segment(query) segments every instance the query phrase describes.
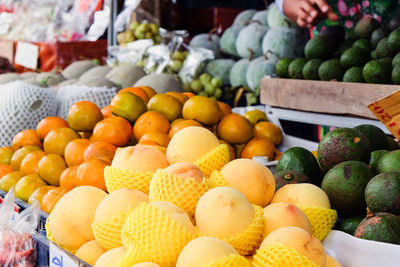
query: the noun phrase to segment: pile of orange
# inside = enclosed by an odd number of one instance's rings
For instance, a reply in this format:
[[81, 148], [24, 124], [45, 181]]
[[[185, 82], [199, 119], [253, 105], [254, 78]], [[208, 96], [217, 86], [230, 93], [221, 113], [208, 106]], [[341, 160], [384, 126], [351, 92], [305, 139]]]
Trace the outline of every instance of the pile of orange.
[[16, 196], [31, 203], [35, 200], [39, 201], [44, 211], [50, 212], [62, 195], [77, 186], [90, 185], [106, 190], [103, 171], [112, 161], [117, 148], [138, 144], [167, 147], [172, 136], [182, 129], [191, 126], [203, 126], [215, 133], [221, 142], [228, 145], [232, 159], [242, 157], [266, 156], [271, 160], [276, 159], [280, 152], [274, 148], [282, 141], [282, 132], [278, 127], [267, 121], [266, 115], [260, 111], [252, 111], [243, 116], [233, 113], [228, 105], [203, 96], [196, 96], [190, 93], [169, 92], [164, 94], [158, 94], [149, 86], [125, 88], [115, 95], [110, 104], [102, 109], [88, 101], [80, 101], [71, 106], [66, 120], [56, 117], [48, 117], [39, 122], [36, 129], [25, 130], [15, 135], [11, 147], [0, 148], [0, 189], [7, 191], [13, 185], [16, 190]]

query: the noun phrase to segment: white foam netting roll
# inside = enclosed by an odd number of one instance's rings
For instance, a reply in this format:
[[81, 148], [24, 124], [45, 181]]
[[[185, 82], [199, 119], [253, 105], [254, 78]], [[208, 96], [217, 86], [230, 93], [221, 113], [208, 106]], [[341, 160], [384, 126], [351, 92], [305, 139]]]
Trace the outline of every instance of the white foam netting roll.
[[21, 81], [15, 81], [1, 85], [0, 86], [0, 146], [7, 146], [11, 145], [14, 135], [23, 130], [30, 129], [35, 129], [39, 121], [46, 117], [56, 115], [58, 103], [54, 92], [52, 89], [35, 86]]
[[100, 109], [110, 104], [113, 97], [117, 92], [117, 88], [95, 87], [90, 87], [82, 85], [67, 85], [61, 87], [58, 89], [57, 98], [60, 103], [57, 115], [62, 118], [66, 119], [70, 106], [79, 101], [90, 101], [96, 104]]

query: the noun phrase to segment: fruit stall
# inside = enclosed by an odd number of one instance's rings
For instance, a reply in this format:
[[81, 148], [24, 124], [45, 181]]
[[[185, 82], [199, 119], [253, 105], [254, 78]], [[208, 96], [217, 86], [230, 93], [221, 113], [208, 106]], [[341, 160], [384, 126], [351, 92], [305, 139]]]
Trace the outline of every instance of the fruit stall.
[[[0, 267], [22, 266], [145, 267], [290, 267], [294, 266], [349, 267], [397, 267], [400, 252], [400, 143], [399, 113], [400, 93], [400, 15], [396, 15], [399, 6], [384, 2], [377, 11], [364, 3], [350, 7], [352, 1], [342, 1], [335, 13], [352, 17], [343, 26], [331, 22], [312, 28], [301, 28], [283, 14], [276, 3], [249, 1], [203, 1], [78, 1], [34, 0], [23, 2], [0, 1], [0, 32]], [[349, 12], [345, 12], [343, 2], [347, 2]], [[329, 126], [328, 132], [316, 131]], [[383, 6], [392, 12], [383, 12]]]

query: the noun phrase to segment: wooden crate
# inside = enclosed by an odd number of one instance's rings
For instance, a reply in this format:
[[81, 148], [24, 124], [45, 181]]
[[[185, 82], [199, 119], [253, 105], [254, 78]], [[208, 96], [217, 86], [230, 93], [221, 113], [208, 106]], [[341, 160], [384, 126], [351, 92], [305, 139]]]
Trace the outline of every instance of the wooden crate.
[[351, 115], [366, 118], [377, 119], [368, 108], [369, 104], [394, 92], [400, 89], [400, 87], [396, 85], [365, 84], [361, 83], [354, 83], [301, 80], [264, 77], [260, 82], [261, 88], [261, 103], [271, 106], [304, 111], [342, 115]]

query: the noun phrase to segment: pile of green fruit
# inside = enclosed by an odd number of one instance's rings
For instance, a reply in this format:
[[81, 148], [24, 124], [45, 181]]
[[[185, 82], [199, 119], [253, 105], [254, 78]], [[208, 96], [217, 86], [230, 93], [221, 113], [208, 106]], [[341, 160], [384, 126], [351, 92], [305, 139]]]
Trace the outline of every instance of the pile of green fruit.
[[276, 71], [279, 77], [284, 78], [332, 81], [331, 80], [348, 82], [390, 84], [400, 84], [400, 28], [394, 29], [390, 27], [384, 27], [374, 18], [368, 17], [360, 20], [352, 30], [346, 33], [342, 27], [338, 26], [334, 26], [328, 27], [313, 38], [308, 41], [304, 50], [305, 58], [296, 58], [298, 59], [285, 58], [281, 59], [276, 65]]
[[155, 44], [157, 44], [161, 43], [162, 39], [159, 33], [159, 28], [157, 24], [153, 23], [149, 23], [145, 21], [141, 23], [134, 21], [129, 26], [126, 30], [117, 34], [117, 41], [121, 46], [125, 46], [128, 43], [141, 39], [151, 39], [153, 40]]
[[215, 100], [220, 100], [223, 95], [223, 91], [221, 87], [222, 87], [223, 83], [221, 79], [217, 77], [213, 77], [209, 74], [208, 73], [204, 73], [197, 77], [199, 78], [194, 80], [190, 83], [184, 84], [184, 90], [188, 92], [192, 92], [198, 95], [205, 96], [209, 97]]
[[336, 225], [337, 229], [353, 235], [359, 238], [395, 244], [400, 244], [400, 147], [394, 139], [388, 136], [378, 127], [371, 125], [361, 125], [354, 128], [337, 128], [323, 137], [318, 147], [317, 160], [311, 152], [299, 147], [290, 148], [283, 153], [277, 164], [276, 172], [277, 187], [289, 183], [298, 183], [311, 182], [321, 187], [329, 198], [332, 208], [338, 212], [339, 221]]
[[171, 59], [171, 64], [169, 64], [166, 68], [164, 72], [170, 74], [174, 75], [178, 75], [179, 71], [181, 70], [186, 59], [188, 55], [189, 51], [176, 51], [172, 53], [170, 57]]

